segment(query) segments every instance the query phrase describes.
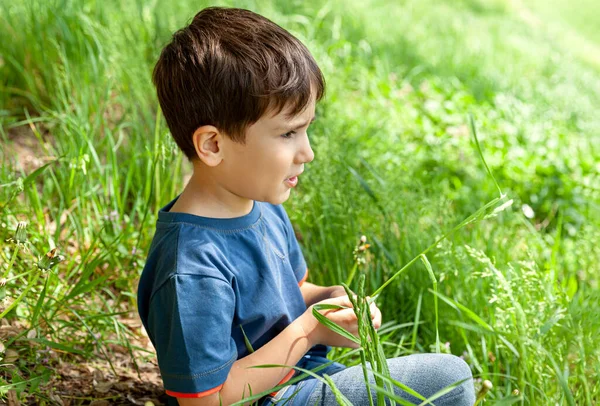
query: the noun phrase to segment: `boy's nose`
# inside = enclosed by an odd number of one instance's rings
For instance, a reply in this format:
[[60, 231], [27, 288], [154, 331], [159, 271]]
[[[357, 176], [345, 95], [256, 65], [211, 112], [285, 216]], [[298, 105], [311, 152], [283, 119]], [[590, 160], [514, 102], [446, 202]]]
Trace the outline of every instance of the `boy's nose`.
[[310, 145], [310, 142], [308, 136], [304, 136], [306, 137], [303, 137], [303, 141], [299, 151], [297, 155], [297, 160], [301, 163], [307, 163], [311, 162], [314, 158], [314, 153]]

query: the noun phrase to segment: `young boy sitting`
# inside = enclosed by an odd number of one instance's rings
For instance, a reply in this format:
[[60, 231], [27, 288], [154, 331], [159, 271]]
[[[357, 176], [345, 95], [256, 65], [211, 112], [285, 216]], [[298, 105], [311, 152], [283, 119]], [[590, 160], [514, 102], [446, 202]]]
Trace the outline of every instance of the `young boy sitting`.
[[[327, 363], [327, 346], [353, 347], [357, 345], [328, 329], [313, 317], [311, 305], [321, 302], [352, 307], [342, 286], [323, 287], [306, 282], [308, 270], [288, 216], [281, 204], [288, 199], [306, 165], [315, 158], [306, 132], [315, 115], [315, 105], [324, 95], [324, 78], [308, 49], [290, 33], [263, 17], [247, 10], [227, 8], [206, 8], [196, 15], [190, 25], [174, 34], [172, 41], [163, 50], [152, 74], [160, 105], [174, 140], [193, 164], [193, 175], [181, 194], [159, 211], [156, 231], [139, 284], [138, 302], [141, 318], [156, 351], [166, 392], [181, 405], [231, 405], [251, 393], [258, 394], [292, 378], [295, 371], [290, 368], [250, 368], [257, 365], [273, 364], [313, 368]], [[460, 358], [449, 355], [420, 354], [388, 360], [392, 376], [427, 397], [458, 380], [468, 380], [434, 402], [438, 405], [473, 405], [474, 399], [470, 368]], [[264, 406], [289, 399], [288, 405], [336, 404], [331, 390], [313, 378], [307, 378], [260, 400]], [[337, 387], [356, 405], [369, 404], [361, 368], [332, 363], [318, 373], [331, 375]], [[352, 309], [329, 311], [325, 317], [357, 335], [357, 323]], [[372, 304], [372, 318], [376, 329], [381, 323], [381, 312]], [[420, 404], [419, 400], [398, 389], [398, 395]]]

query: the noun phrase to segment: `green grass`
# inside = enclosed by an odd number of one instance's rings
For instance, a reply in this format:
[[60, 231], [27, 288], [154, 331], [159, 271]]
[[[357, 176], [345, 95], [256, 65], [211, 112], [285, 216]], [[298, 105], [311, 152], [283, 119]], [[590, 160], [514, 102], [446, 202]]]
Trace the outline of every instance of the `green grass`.
[[[388, 326], [380, 335], [387, 357], [439, 349], [464, 356], [476, 377], [492, 381], [488, 404], [595, 404], [600, 402], [600, 291], [598, 284], [600, 256], [600, 63], [598, 59], [600, 10], [593, 1], [582, 0], [579, 7], [557, 0], [550, 9], [543, 2], [466, 0], [289, 2], [287, 1], [219, 3], [247, 7], [264, 14], [297, 35], [308, 45], [326, 75], [328, 90], [311, 133], [316, 160], [307, 167], [304, 180], [286, 206], [298, 232], [314, 283], [337, 284], [349, 280], [356, 241], [363, 233], [371, 244], [360, 272], [365, 274], [365, 290], [372, 293], [458, 223], [499, 194], [470, 135], [468, 114], [473, 114], [484, 159], [512, 205], [481, 222], [466, 225], [426, 253], [432, 269], [418, 259], [391, 282], [377, 299]], [[7, 285], [0, 288], [1, 312], [16, 302], [3, 318], [19, 328], [19, 335], [1, 336], [5, 357], [17, 350], [16, 370], [0, 365], [0, 394], [13, 387], [48, 400], [47, 389], [38, 388], [55, 370], [58, 357], [82, 362], [87, 358], [113, 359], [114, 343], [136, 352], [128, 343], [136, 334], [121, 321], [135, 313], [135, 290], [159, 208], [179, 193], [189, 167], [179, 155], [160, 114], [149, 76], [162, 45], [207, 2], [31, 1], [0, 3], [0, 39], [0, 69], [0, 274], [6, 273]], [[65, 259], [48, 271], [38, 271], [38, 260], [56, 246]], [[14, 234], [18, 221], [27, 221], [27, 248], [3, 242]], [[49, 348], [54, 357], [42, 363], [40, 351]]]

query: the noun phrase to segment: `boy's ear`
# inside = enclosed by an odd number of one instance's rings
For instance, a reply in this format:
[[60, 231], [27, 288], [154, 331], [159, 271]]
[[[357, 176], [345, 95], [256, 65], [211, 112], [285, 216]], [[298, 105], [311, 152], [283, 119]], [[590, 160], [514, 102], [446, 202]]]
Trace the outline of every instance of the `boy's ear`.
[[223, 139], [223, 134], [215, 127], [210, 125], [206, 125], [196, 129], [192, 137], [193, 142], [198, 158], [207, 165], [213, 167], [218, 165], [222, 160], [223, 151], [222, 147]]

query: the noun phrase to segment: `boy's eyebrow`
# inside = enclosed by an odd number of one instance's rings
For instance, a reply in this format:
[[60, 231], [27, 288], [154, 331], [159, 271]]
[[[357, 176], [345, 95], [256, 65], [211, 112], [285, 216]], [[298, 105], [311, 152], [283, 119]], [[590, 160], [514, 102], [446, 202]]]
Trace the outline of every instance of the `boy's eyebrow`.
[[281, 130], [290, 131], [296, 130], [308, 125], [316, 120], [316, 117], [311, 117], [313, 118], [309, 121], [304, 122], [294, 126], [290, 128], [286, 127], [282, 127]]

